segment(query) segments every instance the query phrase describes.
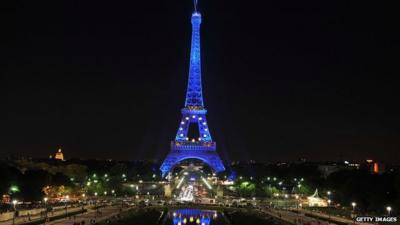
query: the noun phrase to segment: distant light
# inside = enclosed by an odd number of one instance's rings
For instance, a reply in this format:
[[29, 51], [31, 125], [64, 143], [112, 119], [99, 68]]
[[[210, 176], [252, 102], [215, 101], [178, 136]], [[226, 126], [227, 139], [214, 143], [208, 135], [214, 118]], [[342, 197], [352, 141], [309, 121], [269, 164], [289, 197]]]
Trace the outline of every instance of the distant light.
[[17, 192], [21, 191], [20, 190], [18, 186], [14, 185], [13, 184], [10, 188], [10, 191], [14, 193]]
[[206, 125], [206, 122], [201, 123], [204, 125]]
[[182, 137], [185, 135], [181, 134], [179, 135]]
[[186, 123], [183, 121], [180, 123], [183, 125]]
[[180, 126], [179, 130], [183, 130], [182, 126], [181, 128]]
[[204, 133], [203, 137], [207, 137], [206, 133], [205, 135]]
[[185, 117], [186, 120], [189, 120], [189, 117]]
[[195, 114], [194, 116], [193, 114], [192, 118], [196, 118]]

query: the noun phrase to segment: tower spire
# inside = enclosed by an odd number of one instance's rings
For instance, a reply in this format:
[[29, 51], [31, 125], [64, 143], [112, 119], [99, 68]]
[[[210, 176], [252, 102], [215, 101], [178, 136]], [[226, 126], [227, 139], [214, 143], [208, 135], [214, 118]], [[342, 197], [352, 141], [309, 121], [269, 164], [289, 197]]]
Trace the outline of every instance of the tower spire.
[[199, 0], [194, 0], [194, 11], [191, 18], [192, 28], [191, 50], [190, 57], [189, 76], [185, 104], [185, 108], [204, 108], [202, 91], [201, 72], [200, 44], [200, 34], [201, 14], [197, 10], [197, 1]]
[[194, 0], [194, 11], [197, 12], [197, 8], [198, 0]]

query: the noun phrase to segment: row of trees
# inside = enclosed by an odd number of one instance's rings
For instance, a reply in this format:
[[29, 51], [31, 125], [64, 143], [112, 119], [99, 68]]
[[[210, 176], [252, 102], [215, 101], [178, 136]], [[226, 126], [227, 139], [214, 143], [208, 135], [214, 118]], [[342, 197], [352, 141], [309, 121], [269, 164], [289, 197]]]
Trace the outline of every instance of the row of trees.
[[[228, 191], [241, 196], [272, 197], [276, 194], [293, 193], [311, 195], [317, 187], [321, 194], [326, 197], [327, 190], [333, 193], [330, 197], [333, 201], [348, 206], [350, 202], [355, 201], [360, 209], [371, 211], [378, 211], [383, 210], [385, 205], [390, 205], [394, 208], [400, 209], [400, 174], [395, 172], [380, 174], [372, 174], [366, 170], [344, 170], [333, 173], [325, 178], [320, 173], [316, 165], [294, 164], [273, 165], [257, 164], [239, 164], [233, 166], [230, 171], [235, 171], [236, 176], [235, 185]], [[124, 186], [123, 183], [127, 181], [150, 180], [156, 181], [161, 179], [158, 169], [158, 165], [150, 162], [126, 162], [104, 161], [79, 161], [59, 162], [50, 161], [46, 162], [20, 161], [10, 162], [0, 162], [0, 193], [7, 193], [16, 198], [26, 201], [34, 201], [43, 199], [45, 186], [55, 187], [52, 191], [61, 194], [97, 193], [102, 194], [106, 192], [110, 195], [112, 191], [118, 195], [133, 194], [137, 191], [134, 187]], [[232, 176], [229, 171], [220, 175], [221, 180]], [[57, 188], [62, 185], [62, 189]]]
[[39, 201], [43, 199], [44, 195], [54, 197], [62, 195], [78, 195], [84, 193], [92, 194], [96, 192], [100, 194], [113, 192], [119, 195], [136, 193], [136, 190], [130, 187], [124, 187], [123, 183], [127, 181], [135, 181], [141, 179], [145, 180], [150, 179], [158, 179], [161, 177], [153, 172], [155, 167], [153, 163], [139, 162], [133, 163], [109, 161], [75, 161], [63, 162], [51, 160], [38, 162], [37, 161], [20, 160], [12, 162], [8, 161], [0, 162], [0, 175], [2, 182], [0, 182], [0, 194], [9, 194], [13, 198], [25, 201]]
[[[308, 164], [283, 164], [279, 165], [251, 164], [240, 164], [232, 167], [232, 170], [237, 172], [237, 178], [235, 185], [236, 192], [243, 196], [270, 197], [277, 193], [296, 193], [310, 195], [318, 188], [320, 195], [344, 206], [350, 206], [350, 202], [357, 202], [357, 208], [362, 211], [373, 211], [383, 213], [388, 205], [392, 206], [393, 208], [400, 209], [400, 172], [392, 171], [382, 174], [372, 174], [368, 169], [350, 170], [342, 170], [335, 172], [324, 178], [318, 169], [318, 165]], [[268, 177], [272, 178], [275, 177], [277, 181], [273, 182], [267, 180]], [[298, 181], [303, 178], [304, 182], [298, 187]], [[329, 191], [331, 195], [326, 194]], [[281, 185], [278, 184], [282, 181]]]

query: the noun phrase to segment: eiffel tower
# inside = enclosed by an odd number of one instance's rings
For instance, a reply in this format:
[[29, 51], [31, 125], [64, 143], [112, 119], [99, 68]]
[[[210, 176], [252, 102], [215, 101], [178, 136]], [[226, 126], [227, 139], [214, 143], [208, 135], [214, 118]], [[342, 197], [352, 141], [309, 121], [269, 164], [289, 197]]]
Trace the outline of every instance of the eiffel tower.
[[[216, 150], [216, 143], [212, 139], [207, 122], [206, 115], [207, 111], [204, 106], [202, 91], [201, 72], [200, 45], [200, 26], [202, 18], [197, 9], [197, 0], [194, 0], [194, 11], [191, 18], [192, 30], [191, 51], [188, 83], [185, 102], [185, 107], [181, 110], [182, 116], [175, 139], [171, 142], [170, 151], [160, 168], [163, 177], [169, 173], [175, 165], [179, 164], [182, 160], [191, 159], [197, 159], [203, 161], [213, 169], [216, 174], [225, 170], [224, 166]], [[195, 131], [197, 137], [189, 137], [189, 131]], [[196, 129], [191, 129], [194, 125]]]

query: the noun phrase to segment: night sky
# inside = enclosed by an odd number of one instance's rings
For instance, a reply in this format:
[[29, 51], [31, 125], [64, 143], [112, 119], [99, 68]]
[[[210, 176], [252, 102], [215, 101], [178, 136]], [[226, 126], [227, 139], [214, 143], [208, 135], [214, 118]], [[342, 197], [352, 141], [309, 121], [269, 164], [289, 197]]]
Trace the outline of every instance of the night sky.
[[[227, 160], [254, 159], [267, 162], [296, 160], [302, 157], [312, 160], [361, 160], [372, 158], [389, 162], [399, 162], [400, 139], [398, 59], [400, 48], [394, 8], [383, 1], [303, 1], [222, 1], [200, 0], [199, 7], [203, 15], [202, 38], [203, 87], [210, 131], [223, 158]], [[191, 31], [190, 18], [193, 3], [189, 0], [171, 1], [162, 0], [144, 1], [54, 1], [13, 1], [2, 7], [1, 19], [2, 27], [0, 82], [0, 156], [18, 154], [36, 157], [46, 157], [62, 145], [67, 157], [127, 159], [162, 159], [169, 152], [169, 143], [175, 136], [184, 102], [188, 69]]]

